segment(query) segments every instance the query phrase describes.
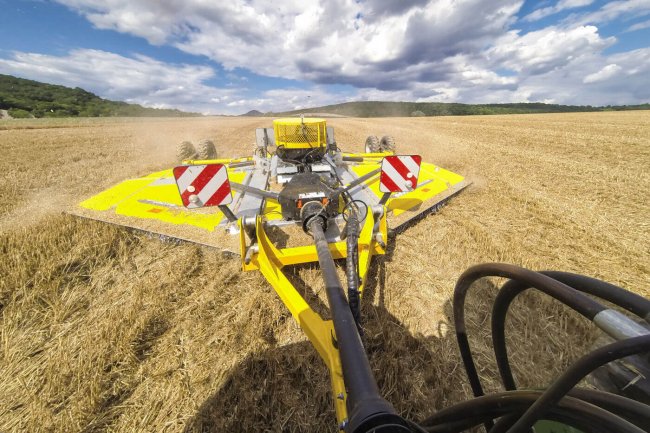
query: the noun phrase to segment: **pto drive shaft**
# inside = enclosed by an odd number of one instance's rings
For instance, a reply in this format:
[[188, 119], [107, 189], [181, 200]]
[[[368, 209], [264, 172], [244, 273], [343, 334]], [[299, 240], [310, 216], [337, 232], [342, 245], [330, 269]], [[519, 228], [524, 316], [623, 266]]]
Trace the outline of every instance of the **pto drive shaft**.
[[325, 285], [336, 337], [336, 344], [339, 350], [344, 382], [348, 394], [347, 407], [350, 420], [340, 427], [347, 433], [363, 433], [373, 431], [378, 433], [401, 432], [410, 432], [408, 425], [402, 418], [397, 415], [391, 404], [381, 397], [358, 331], [357, 326], [347, 301], [323, 230], [324, 220], [316, 216], [308, 221], [308, 228], [314, 240], [319, 261]]

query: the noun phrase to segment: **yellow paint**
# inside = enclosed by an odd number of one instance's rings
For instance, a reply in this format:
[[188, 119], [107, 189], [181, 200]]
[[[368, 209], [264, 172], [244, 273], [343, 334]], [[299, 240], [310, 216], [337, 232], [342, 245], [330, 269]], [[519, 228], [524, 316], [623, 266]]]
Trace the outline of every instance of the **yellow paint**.
[[[240, 220], [240, 247], [243, 271], [260, 270], [307, 336], [329, 369], [333, 396], [343, 395], [344, 399], [334, 398], [337, 420], [340, 422], [347, 418], [345, 400], [347, 396], [343, 379], [338, 349], [332, 344], [332, 335], [336, 335], [331, 321], [325, 321], [311, 309], [304, 299], [282, 272], [284, 266], [318, 261], [315, 245], [280, 249], [276, 247], [268, 237], [264, 229], [264, 218], [258, 217], [256, 221], [256, 240], [258, 252], [252, 255], [249, 265], [244, 262], [247, 248], [245, 231]], [[365, 219], [359, 238], [359, 270], [361, 281], [359, 291], [363, 290], [373, 254], [385, 254], [385, 250], [374, 240], [376, 222], [383, 239], [387, 239], [387, 227], [385, 214], [377, 223], [371, 212]], [[330, 252], [335, 259], [345, 258], [347, 254], [346, 241], [329, 244]]]
[[282, 213], [280, 204], [275, 200], [269, 198], [265, 202], [265, 207], [263, 212], [263, 216], [268, 220], [282, 220]]
[[227, 159], [223, 159], [201, 160], [183, 160], [182, 163], [184, 165], [194, 165], [215, 164], [232, 164], [244, 162], [248, 161], [252, 161], [254, 159], [251, 157], [241, 157], [243, 158]]
[[[393, 215], [397, 216], [409, 210], [416, 210], [424, 202], [449, 189], [449, 187], [458, 184], [464, 180], [463, 176], [457, 174], [428, 163], [422, 162], [418, 180], [418, 188], [410, 192], [401, 194], [394, 194], [388, 201], [386, 207]], [[377, 164], [381, 164], [380, 160], [375, 163], [352, 166], [352, 169], [359, 177], [377, 168]], [[384, 194], [379, 191], [379, 176], [375, 176], [365, 183], [376, 196], [380, 197]], [[382, 155], [380, 154], [368, 154], [371, 155]]]
[[[282, 271], [283, 265], [278, 257], [281, 253], [268, 238], [263, 228], [262, 218], [258, 218], [256, 225], [256, 235], [259, 248], [259, 253], [254, 256], [255, 264], [272, 286], [321, 357], [330, 372], [331, 386], [337, 419], [339, 423], [347, 418], [347, 411], [345, 401], [347, 397], [338, 349], [333, 344], [332, 337], [335, 333], [331, 320], [325, 321], [316, 312], [311, 309], [304, 299], [290, 282]], [[336, 398], [339, 395], [344, 395], [343, 399]]]
[[[133, 179], [125, 181], [81, 203], [80, 206], [87, 209], [99, 211], [113, 210], [114, 214], [140, 219], [154, 219], [176, 225], [189, 225], [204, 229], [210, 232], [214, 230], [224, 218], [223, 213], [217, 208], [206, 208], [199, 211], [189, 211], [183, 207], [171, 170], [163, 170], [139, 179]], [[229, 177], [242, 180], [244, 173], [234, 173]]]
[[134, 179], [125, 181], [82, 202], [79, 205], [87, 209], [102, 211], [107, 210], [115, 206], [120, 202], [131, 196], [145, 187], [153, 181], [149, 178], [144, 178], [140, 179]]
[[[223, 215], [217, 208], [207, 208], [199, 210], [186, 210], [182, 205], [172, 174], [172, 170], [164, 170], [136, 179], [127, 180], [82, 202], [80, 206], [87, 209], [98, 211], [108, 211], [135, 219], [133, 226], [137, 226], [137, 219], [149, 220], [153, 219], [176, 225], [188, 225], [200, 228], [210, 232], [225, 219]], [[418, 183], [419, 187], [414, 191], [399, 195], [395, 194], [387, 201], [388, 217], [397, 216], [407, 211], [416, 212], [422, 203], [427, 202], [427, 208], [432, 205], [437, 195], [446, 191], [449, 187], [464, 181], [462, 176], [428, 163], [422, 163]], [[386, 153], [374, 154], [345, 154], [346, 156], [363, 157], [364, 162], [349, 166], [359, 177], [377, 169]], [[315, 252], [308, 250], [288, 251], [282, 254], [284, 265], [317, 260]], [[267, 200], [265, 204], [264, 215], [267, 220], [277, 220], [282, 219], [280, 204], [273, 200]], [[234, 182], [243, 183], [247, 173], [236, 169], [228, 169], [229, 179]], [[383, 195], [379, 190], [379, 175], [365, 182], [369, 189], [379, 198]], [[240, 158], [190, 162], [229, 163], [237, 163], [251, 160], [251, 158]], [[332, 246], [332, 252], [335, 257], [344, 257], [344, 243]], [[301, 119], [288, 119], [298, 126]], [[373, 246], [374, 254], [380, 253], [377, 246]], [[168, 205], [159, 205], [155, 202]]]

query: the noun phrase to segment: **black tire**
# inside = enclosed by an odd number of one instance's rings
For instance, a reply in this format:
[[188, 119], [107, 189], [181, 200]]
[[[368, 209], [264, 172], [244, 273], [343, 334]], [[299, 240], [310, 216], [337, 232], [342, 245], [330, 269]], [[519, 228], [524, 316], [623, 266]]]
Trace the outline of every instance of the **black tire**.
[[198, 154], [193, 144], [189, 141], [183, 141], [177, 145], [176, 154], [178, 161], [181, 162], [184, 160], [193, 158]]
[[197, 146], [197, 154], [199, 160], [208, 160], [217, 158], [217, 152], [214, 143], [210, 140], [205, 139], [199, 142]]
[[365, 143], [365, 152], [368, 153], [376, 153], [380, 152], [380, 142], [377, 136], [368, 136]]
[[391, 136], [383, 136], [380, 142], [380, 151], [383, 152], [395, 152], [396, 147], [394, 138]]

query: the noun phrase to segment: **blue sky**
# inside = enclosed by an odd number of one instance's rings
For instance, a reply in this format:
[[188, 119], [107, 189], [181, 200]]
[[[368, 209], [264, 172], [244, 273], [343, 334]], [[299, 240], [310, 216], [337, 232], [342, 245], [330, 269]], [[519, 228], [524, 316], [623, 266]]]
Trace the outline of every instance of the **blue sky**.
[[358, 100], [488, 103], [493, 102], [546, 102], [586, 105], [631, 104], [650, 102], [650, 0], [554, 0], [532, 1], [510, 0], [334, 0], [323, 1], [299, 0], [231, 0], [227, 2], [196, 0], [0, 0], [0, 73], [86, 89], [103, 97], [159, 107], [211, 113], [238, 114], [250, 110], [277, 111]]

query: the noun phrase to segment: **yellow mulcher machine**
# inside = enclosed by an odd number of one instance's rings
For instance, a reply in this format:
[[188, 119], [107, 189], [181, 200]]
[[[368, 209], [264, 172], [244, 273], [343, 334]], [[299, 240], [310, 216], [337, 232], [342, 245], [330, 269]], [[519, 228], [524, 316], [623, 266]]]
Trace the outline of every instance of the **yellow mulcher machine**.
[[[393, 138], [368, 136], [363, 153], [345, 153], [338, 148], [333, 129], [321, 118], [290, 118], [274, 120], [273, 127], [256, 129], [256, 147], [251, 157], [217, 160], [215, 146], [207, 140], [196, 147], [185, 141], [178, 149], [182, 164], [172, 169], [154, 173], [143, 178], [127, 180], [81, 203], [75, 214], [240, 253], [243, 271], [259, 270], [271, 284], [328, 367], [339, 429], [348, 433], [434, 431], [460, 432], [482, 423], [495, 431], [527, 431], [540, 417], [568, 423], [563, 428], [584, 427], [578, 397], [564, 397], [579, 407], [573, 413], [544, 393], [520, 395], [510, 394], [490, 399], [483, 395], [465, 333], [463, 306], [465, 294], [474, 279], [492, 275], [509, 278], [514, 288], [504, 286], [510, 299], [530, 285], [542, 291], [550, 284], [557, 292], [572, 291], [560, 299], [570, 303], [581, 297], [586, 281], [572, 274], [542, 275], [507, 265], [483, 265], [469, 270], [459, 279], [454, 306], [457, 335], [472, 387], [478, 399], [439, 412], [418, 425], [399, 416], [390, 403], [381, 397], [362, 343], [359, 305], [373, 255], [385, 253], [390, 231], [399, 232], [414, 221], [437, 210], [470, 184], [461, 176], [424, 161], [417, 155], [397, 155]], [[286, 266], [319, 262], [330, 307], [331, 320], [325, 320], [314, 311], [282, 272]], [[648, 344], [644, 327], [613, 313], [603, 319], [605, 309], [589, 304], [585, 314], [600, 317], [611, 335], [636, 338], [637, 348]], [[649, 301], [621, 290], [613, 291], [636, 305], [636, 312], [650, 313]], [[335, 259], [345, 259], [346, 293], [337, 273]], [[607, 400], [616, 422], [599, 412], [597, 420], [606, 419], [609, 428], [622, 418]], [[501, 367], [508, 376], [507, 356], [501, 351]], [[625, 420], [627, 431], [637, 432], [633, 423]], [[541, 404], [543, 411], [528, 413]], [[639, 416], [640, 407], [635, 406], [634, 416]], [[498, 340], [494, 349], [506, 345]]]

